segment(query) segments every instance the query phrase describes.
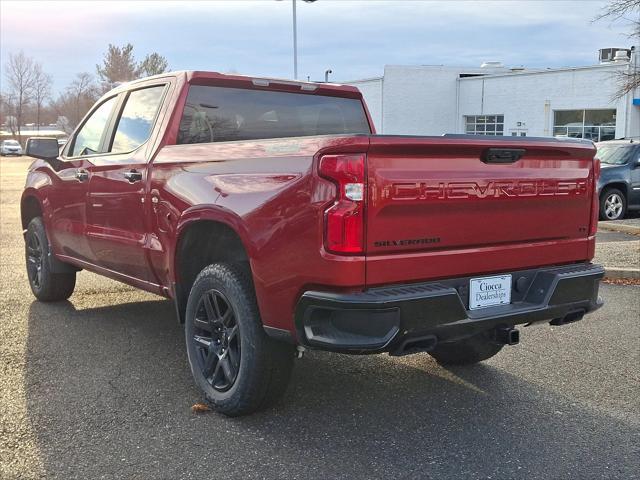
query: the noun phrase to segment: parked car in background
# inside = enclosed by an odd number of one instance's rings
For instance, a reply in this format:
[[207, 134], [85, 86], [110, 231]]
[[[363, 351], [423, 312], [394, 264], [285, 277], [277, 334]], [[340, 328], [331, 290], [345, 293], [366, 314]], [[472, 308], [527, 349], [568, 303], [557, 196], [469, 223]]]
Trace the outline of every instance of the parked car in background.
[[19, 142], [15, 140], [3, 140], [0, 146], [0, 155], [5, 156], [10, 155], [14, 155], [21, 156], [23, 152], [22, 153], [22, 148]]
[[59, 148], [60, 152], [66, 144], [68, 140], [68, 138], [58, 138], [57, 141]]
[[640, 140], [612, 140], [596, 144], [598, 157], [601, 163], [601, 174], [597, 186], [600, 202], [600, 220], [618, 220], [624, 218], [628, 210], [640, 210]]

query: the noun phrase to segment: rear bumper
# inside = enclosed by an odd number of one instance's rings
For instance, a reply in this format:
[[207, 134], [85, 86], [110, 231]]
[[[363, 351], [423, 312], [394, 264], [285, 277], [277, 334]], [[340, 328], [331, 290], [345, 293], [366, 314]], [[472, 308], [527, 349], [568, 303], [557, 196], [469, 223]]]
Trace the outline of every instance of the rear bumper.
[[599, 283], [605, 272], [601, 266], [585, 263], [509, 272], [512, 276], [512, 304], [468, 311], [468, 289], [470, 277], [377, 288], [354, 294], [341, 294], [313, 291], [305, 292], [296, 306], [295, 320], [298, 338], [304, 346], [348, 353], [374, 353], [385, 352], [398, 353], [407, 342], [415, 339], [429, 338], [438, 343], [455, 341], [486, 330], [545, 321], [573, 321], [603, 305], [598, 296]]

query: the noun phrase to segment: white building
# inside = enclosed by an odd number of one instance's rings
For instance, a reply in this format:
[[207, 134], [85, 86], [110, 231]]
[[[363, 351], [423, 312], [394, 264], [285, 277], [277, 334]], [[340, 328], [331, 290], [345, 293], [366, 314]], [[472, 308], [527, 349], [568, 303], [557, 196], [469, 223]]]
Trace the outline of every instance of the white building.
[[441, 135], [445, 133], [458, 133], [530, 136], [566, 136], [591, 139], [595, 141], [626, 137], [640, 137], [640, 92], [631, 92], [618, 100], [614, 100], [619, 84], [619, 73], [628, 71], [639, 63], [637, 49], [602, 49], [600, 53], [600, 64], [584, 67], [544, 69], [506, 68], [497, 62], [488, 62], [477, 68], [437, 66], [385, 66], [383, 77], [347, 82], [361, 89], [379, 134]]

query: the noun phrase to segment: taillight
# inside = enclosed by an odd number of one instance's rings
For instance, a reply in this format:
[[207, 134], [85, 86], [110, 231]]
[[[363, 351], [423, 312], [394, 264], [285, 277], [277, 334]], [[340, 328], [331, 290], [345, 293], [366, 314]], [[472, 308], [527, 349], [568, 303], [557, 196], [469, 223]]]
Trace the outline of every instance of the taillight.
[[343, 155], [325, 155], [320, 158], [319, 167], [319, 175], [336, 183], [337, 189], [335, 203], [325, 211], [325, 248], [331, 252], [345, 254], [358, 254], [364, 252], [364, 223], [366, 191], [365, 178], [365, 154], [345, 154]]
[[597, 228], [599, 217], [599, 207], [600, 209], [597, 187], [598, 180], [600, 176], [601, 166], [599, 158], [594, 158], [593, 165], [593, 171], [592, 200], [591, 221], [590, 225], [589, 234], [591, 237], [597, 233]]

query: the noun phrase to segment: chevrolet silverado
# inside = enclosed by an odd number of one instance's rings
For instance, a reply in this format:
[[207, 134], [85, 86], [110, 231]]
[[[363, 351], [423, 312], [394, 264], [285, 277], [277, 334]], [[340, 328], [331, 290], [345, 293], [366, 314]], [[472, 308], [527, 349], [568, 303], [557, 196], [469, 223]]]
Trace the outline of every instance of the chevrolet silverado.
[[487, 359], [520, 340], [517, 325], [546, 322], [557, 325], [573, 322], [602, 305], [597, 292], [604, 269], [592, 263], [599, 207], [596, 185], [599, 169], [593, 142], [583, 140], [449, 135], [434, 137], [377, 135], [360, 92], [351, 86], [281, 80], [192, 71], [165, 74], [124, 84], [105, 94], [87, 114], [60, 153], [55, 139], [35, 138], [28, 141], [27, 154], [37, 158], [30, 167], [21, 201], [28, 278], [34, 295], [40, 301], [60, 301], [71, 297], [79, 270], [85, 269], [173, 300], [178, 320], [184, 324], [188, 360], [196, 383], [214, 409], [228, 415], [248, 414], [271, 404], [284, 394], [295, 357], [310, 348], [353, 354], [427, 352], [442, 364], [470, 364]]

